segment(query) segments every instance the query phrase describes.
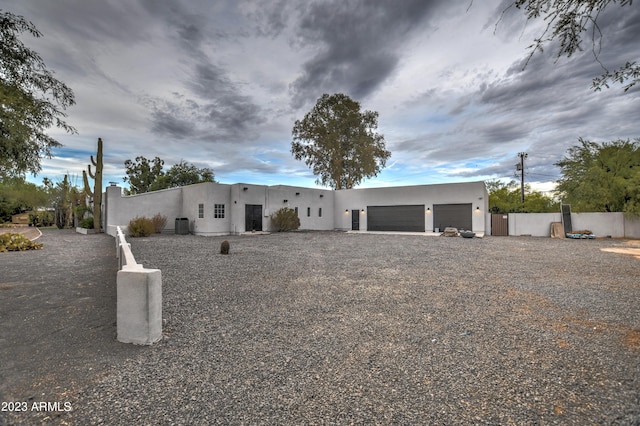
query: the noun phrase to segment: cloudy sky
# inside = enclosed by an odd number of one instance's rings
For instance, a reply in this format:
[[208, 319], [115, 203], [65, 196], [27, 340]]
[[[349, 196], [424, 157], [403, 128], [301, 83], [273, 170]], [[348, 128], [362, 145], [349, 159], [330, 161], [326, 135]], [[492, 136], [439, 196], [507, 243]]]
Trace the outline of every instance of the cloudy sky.
[[600, 16], [601, 41], [600, 66], [594, 59], [589, 35], [583, 53], [556, 61], [553, 46], [534, 56], [523, 70], [532, 40], [541, 33], [541, 23], [527, 22], [522, 12], [512, 8], [503, 15], [505, 0], [401, 0], [314, 0], [129, 0], [0, 0], [0, 9], [25, 16], [45, 35], [38, 40], [24, 34], [23, 42], [41, 54], [48, 68], [74, 91], [77, 103], [68, 110], [68, 122], [79, 131], [73, 136], [52, 128], [51, 132], [65, 147], [55, 150], [55, 158], [44, 161], [42, 174], [30, 179], [40, 184], [44, 175], [58, 181], [67, 172], [81, 184], [81, 175], [101, 136], [104, 141], [105, 182], [121, 182], [125, 174], [124, 161], [140, 155], [165, 159], [165, 168], [182, 160], [213, 169], [219, 182], [316, 186], [315, 178], [305, 164], [294, 159], [290, 153], [292, 124], [308, 112], [323, 93], [345, 93], [361, 103], [363, 109], [379, 111], [379, 128], [392, 155], [385, 170], [360, 186], [392, 186], [494, 179], [513, 179], [519, 152], [527, 152], [525, 180], [544, 191], [560, 174], [554, 165], [580, 137], [600, 141], [640, 137], [640, 86], [625, 93], [618, 86], [598, 93], [591, 89], [591, 79], [601, 74], [604, 66], [612, 70], [629, 60], [640, 59], [640, 5], [614, 6]]

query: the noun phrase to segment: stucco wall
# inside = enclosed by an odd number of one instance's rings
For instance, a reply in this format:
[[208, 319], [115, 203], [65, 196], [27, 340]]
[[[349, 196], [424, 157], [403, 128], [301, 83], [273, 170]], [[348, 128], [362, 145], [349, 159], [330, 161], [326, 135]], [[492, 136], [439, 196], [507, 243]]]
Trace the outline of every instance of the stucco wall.
[[[596, 237], [629, 238], [640, 238], [640, 221], [636, 222], [631, 218], [625, 218], [623, 213], [571, 213], [572, 228], [574, 231], [585, 230], [591, 231]], [[560, 213], [512, 213], [508, 215], [509, 217], [509, 235], [515, 236], [524, 235], [528, 235], [540, 237], [550, 237], [550, 226], [552, 222], [561, 222], [562, 218]]]
[[509, 213], [508, 217], [509, 235], [514, 236], [526, 235], [537, 236], [541, 236], [550, 237], [551, 222], [561, 222], [562, 218], [560, 213]]
[[131, 219], [143, 216], [150, 218], [156, 214], [160, 214], [167, 217], [167, 223], [163, 232], [173, 232], [175, 228], [175, 218], [182, 217], [182, 188], [175, 188], [128, 196], [122, 196], [122, 188], [115, 186], [110, 186], [106, 188], [105, 194], [109, 199], [105, 201], [106, 213], [107, 233], [115, 236], [115, 226], [120, 226], [126, 229]]
[[[183, 192], [182, 211], [183, 217], [189, 218], [190, 231], [197, 235], [227, 235], [230, 231], [231, 216], [229, 211], [230, 203], [231, 186], [227, 185], [209, 182], [191, 185], [182, 188]], [[216, 204], [224, 205], [224, 218], [215, 218], [214, 212]], [[203, 204], [203, 218], [199, 218], [199, 205]]]
[[265, 215], [268, 215], [268, 194], [267, 187], [262, 185], [256, 185], [240, 183], [231, 185], [230, 195], [231, 201], [231, 210], [232, 212], [229, 232], [236, 233], [246, 232], [245, 225], [245, 207], [247, 204], [262, 205], [262, 230], [268, 230], [268, 224]]
[[334, 225], [336, 229], [351, 230], [351, 211], [356, 209], [360, 211], [360, 230], [367, 230], [367, 217], [366, 212], [367, 206], [416, 205], [425, 204], [425, 231], [433, 231], [433, 204], [449, 204], [472, 203], [472, 227], [474, 232], [485, 232], [485, 226], [487, 222], [486, 214], [488, 210], [488, 196], [484, 182], [468, 182], [448, 184], [356, 189], [335, 191]]
[[[300, 230], [334, 230], [333, 212], [334, 206], [333, 195], [333, 191], [329, 190], [315, 189], [281, 185], [269, 187], [268, 194], [269, 203], [267, 215], [271, 215], [281, 208], [286, 207], [293, 209], [298, 209], [298, 216], [300, 220]], [[271, 229], [270, 219], [267, 218], [268, 229]], [[320, 209], [322, 209], [322, 216], [320, 216]]]
[[634, 217], [625, 217], [624, 225], [625, 229], [625, 237], [628, 238], [640, 239], [640, 218]]
[[[152, 216], [159, 213], [167, 217], [166, 231], [174, 232], [176, 218], [188, 218], [191, 232], [200, 235], [215, 235], [245, 232], [245, 205], [250, 204], [262, 205], [262, 230], [269, 230], [271, 225], [269, 216], [282, 207], [297, 208], [302, 229], [316, 230], [351, 229], [351, 211], [357, 209], [360, 216], [360, 229], [367, 230], [367, 206], [402, 205], [425, 205], [425, 231], [433, 230], [433, 204], [471, 203], [473, 211], [472, 222], [473, 232], [485, 232], [487, 216], [488, 197], [484, 182], [345, 190], [336, 191], [280, 185], [272, 186], [256, 185], [240, 183], [231, 185], [212, 183], [205, 183], [125, 197], [121, 196], [121, 187], [107, 187], [106, 205], [108, 226], [108, 232], [115, 234], [115, 225], [126, 227], [131, 219], [137, 216]], [[225, 219], [214, 218], [214, 204], [225, 204]], [[202, 203], [204, 217], [199, 219], [199, 207]]]
[[624, 217], [623, 213], [572, 213], [571, 215], [572, 227], [574, 231], [585, 230], [589, 230], [598, 237], [603, 237], [610, 236], [614, 238], [622, 238], [625, 236]]

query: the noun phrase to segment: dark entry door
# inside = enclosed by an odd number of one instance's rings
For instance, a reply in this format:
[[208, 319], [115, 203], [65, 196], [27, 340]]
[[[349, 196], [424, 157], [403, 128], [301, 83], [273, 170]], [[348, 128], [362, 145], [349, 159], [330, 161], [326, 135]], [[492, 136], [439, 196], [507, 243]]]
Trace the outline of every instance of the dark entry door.
[[359, 212], [359, 210], [353, 210], [351, 211], [352, 221], [352, 230], [357, 231], [361, 230], [360, 229]]
[[249, 232], [252, 231], [262, 231], [262, 205], [258, 205], [246, 204], [245, 211], [245, 231]]

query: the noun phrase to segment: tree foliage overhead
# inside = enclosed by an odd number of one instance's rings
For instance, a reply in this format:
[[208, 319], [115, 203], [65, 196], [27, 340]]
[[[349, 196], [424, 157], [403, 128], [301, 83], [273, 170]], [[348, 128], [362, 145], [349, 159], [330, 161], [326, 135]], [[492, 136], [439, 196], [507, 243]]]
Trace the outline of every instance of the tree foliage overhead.
[[519, 184], [513, 180], [508, 183], [503, 182], [499, 180], [491, 180], [486, 182], [487, 189], [489, 193], [489, 207], [491, 212], [496, 213], [537, 213], [558, 212], [560, 209], [559, 202], [548, 196], [538, 191], [532, 191], [530, 185], [525, 185], [525, 203], [521, 202], [521, 189]]
[[135, 194], [144, 193], [150, 191], [151, 185], [155, 182], [157, 178], [163, 174], [164, 161], [156, 156], [153, 160], [149, 160], [143, 156], [139, 156], [135, 158], [135, 162], [129, 159], [124, 162], [127, 176], [122, 179], [126, 182], [129, 182], [129, 194]]
[[31, 22], [26, 21], [24, 17], [0, 11], [0, 177], [23, 175], [26, 171], [35, 174], [41, 170], [41, 160], [42, 156], [51, 157], [51, 149], [62, 145], [44, 132], [53, 125], [70, 133], [76, 133], [75, 129], [64, 121], [66, 114], [64, 110], [75, 102], [72, 90], [53, 76], [37, 53], [29, 49], [19, 40], [18, 35], [25, 32], [37, 38], [43, 36]]
[[161, 176], [159, 176], [151, 187], [151, 190], [155, 190], [180, 187], [205, 182], [215, 182], [213, 170], [209, 168], [199, 168], [194, 165], [181, 160], [178, 164], [173, 165], [168, 171]]
[[610, 142], [598, 143], [579, 138], [580, 144], [569, 148], [564, 158], [555, 165], [561, 168], [562, 178], [557, 181], [557, 190], [565, 203], [571, 204], [572, 210], [579, 211], [606, 212], [623, 212], [635, 215], [640, 215], [640, 138], [633, 141], [627, 140], [617, 140]]
[[[529, 47], [531, 51], [529, 59], [538, 51], [542, 52], [547, 44], [558, 40], [558, 46], [557, 58], [564, 57], [570, 57], [577, 52], [584, 50], [583, 37], [587, 38], [595, 59], [603, 66], [599, 59], [602, 35], [598, 22], [600, 16], [606, 7], [612, 4], [622, 6], [632, 6], [632, 0], [515, 0], [509, 6], [523, 10], [528, 20], [542, 19], [546, 24], [542, 32]], [[631, 59], [614, 71], [607, 70], [599, 77], [593, 79], [593, 90], [599, 90], [613, 83], [625, 84], [624, 91], [628, 90], [640, 81], [640, 64]]]
[[376, 176], [385, 165], [391, 153], [386, 150], [383, 135], [376, 133], [378, 113], [371, 111], [361, 112], [359, 103], [344, 94], [323, 95], [317, 102], [311, 111], [307, 113], [303, 119], [295, 122], [292, 133], [293, 137], [291, 152], [297, 160], [304, 160], [306, 165], [312, 168], [314, 174], [318, 176], [317, 183], [337, 189], [350, 189], [361, 183], [363, 179]]
[[151, 161], [142, 156], [137, 156], [134, 162], [130, 160], [125, 161], [126, 172], [127, 176], [122, 179], [126, 182], [129, 182], [130, 188], [127, 192], [130, 195], [171, 188], [180, 187], [203, 182], [215, 182], [213, 169], [207, 168], [199, 168], [194, 165], [181, 160], [178, 164], [171, 166], [167, 172], [163, 172], [164, 161], [157, 156]]

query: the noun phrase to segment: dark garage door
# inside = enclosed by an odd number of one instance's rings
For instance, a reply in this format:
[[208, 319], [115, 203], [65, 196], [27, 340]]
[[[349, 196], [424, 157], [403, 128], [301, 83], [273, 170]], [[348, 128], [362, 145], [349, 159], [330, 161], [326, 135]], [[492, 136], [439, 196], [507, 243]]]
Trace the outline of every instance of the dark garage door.
[[397, 206], [367, 206], [367, 230], [372, 231], [392, 231], [415, 232], [425, 232], [425, 209], [424, 205], [399, 205]]
[[441, 233], [445, 227], [453, 227], [466, 230], [472, 230], [472, 204], [443, 204], [441, 205], [434, 205], [434, 228], [439, 228]]

